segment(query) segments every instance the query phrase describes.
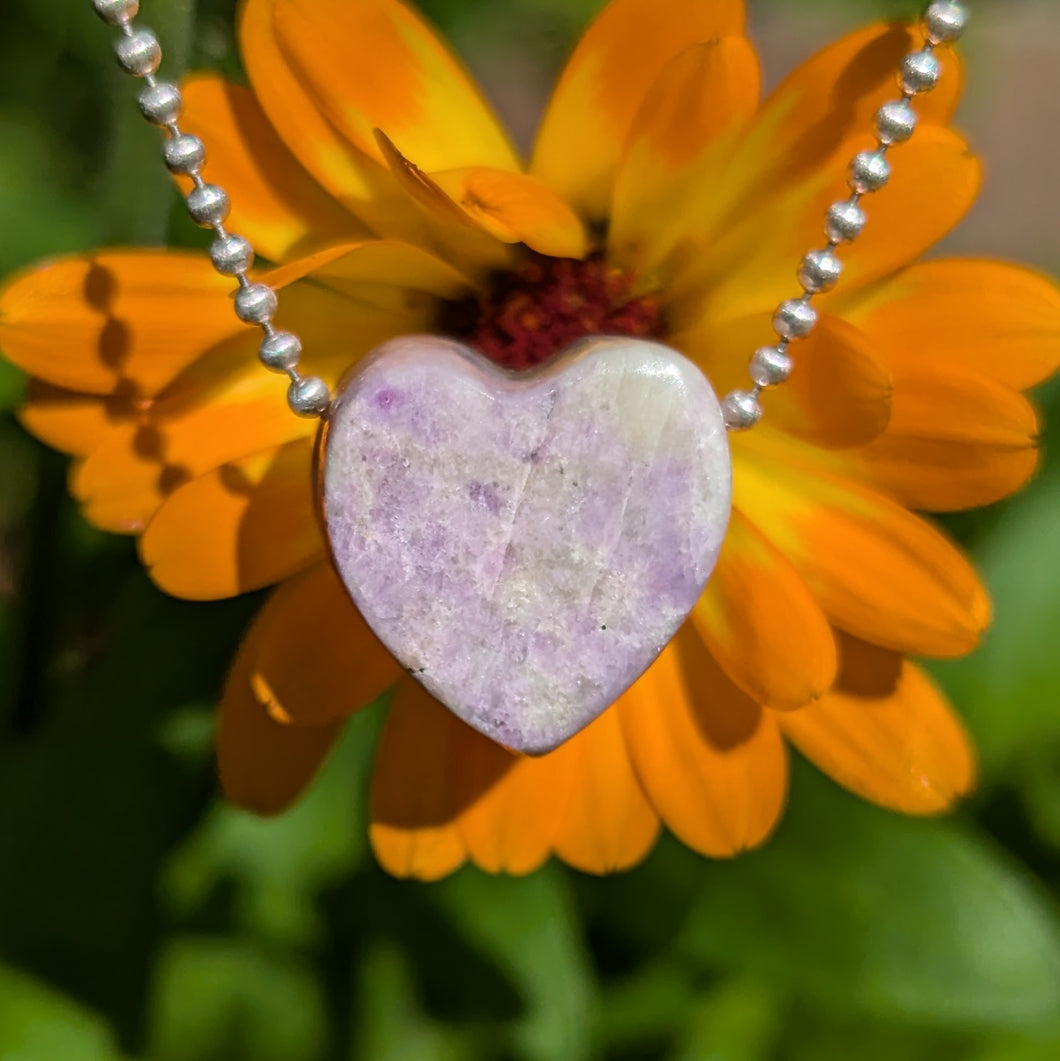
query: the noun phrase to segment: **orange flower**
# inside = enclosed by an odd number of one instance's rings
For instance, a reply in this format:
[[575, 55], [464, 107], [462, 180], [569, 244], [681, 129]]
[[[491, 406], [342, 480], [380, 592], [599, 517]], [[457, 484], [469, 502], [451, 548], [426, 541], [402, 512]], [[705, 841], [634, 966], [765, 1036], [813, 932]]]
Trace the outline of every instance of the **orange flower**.
[[[1037, 415], [1021, 394], [1060, 364], [1060, 295], [1046, 278], [996, 261], [914, 260], [961, 219], [979, 188], [979, 165], [949, 124], [962, 81], [956, 57], [947, 53], [941, 87], [923, 101], [918, 135], [896, 153], [893, 183], [871, 200], [868, 232], [846, 251], [843, 284], [821, 300], [821, 328], [798, 348], [792, 383], [766, 395], [763, 425], [733, 439], [735, 513], [717, 571], [690, 620], [643, 678], [589, 728], [544, 758], [518, 757], [471, 731], [402, 674], [358, 616], [326, 559], [311, 492], [312, 426], [289, 413], [281, 386], [255, 362], [257, 335], [234, 322], [222, 280], [199, 253], [111, 250], [46, 264], [13, 279], [0, 294], [0, 345], [35, 378], [21, 417], [32, 433], [76, 457], [71, 488], [96, 526], [139, 536], [140, 553], [157, 584], [177, 596], [211, 600], [280, 582], [240, 648], [221, 704], [218, 754], [229, 798], [264, 814], [280, 811], [303, 790], [349, 715], [396, 685], [373, 777], [372, 840], [381, 863], [394, 874], [436, 879], [469, 859], [488, 871], [529, 872], [551, 854], [592, 873], [628, 868], [648, 852], [662, 823], [697, 852], [723, 857], [763, 842], [786, 800], [786, 739], [838, 781], [869, 800], [912, 814], [940, 812], [973, 783], [973, 760], [966, 736], [936, 687], [906, 656], [952, 657], [973, 649], [990, 617], [987, 595], [962, 553], [912, 510], [956, 510], [995, 501], [1022, 486], [1034, 471]], [[660, 336], [699, 365], [720, 393], [743, 383], [749, 351], [770, 338], [772, 307], [792, 293], [794, 264], [821, 239], [825, 207], [842, 194], [846, 160], [868, 144], [873, 110], [894, 94], [894, 68], [915, 40], [909, 27], [875, 25], [826, 48], [760, 103], [758, 61], [745, 36], [742, 0], [614, 0], [586, 33], [560, 80], [526, 169], [463, 70], [418, 18], [397, 0], [245, 0], [239, 32], [252, 92], [206, 74], [187, 81], [185, 126], [209, 143], [207, 175], [232, 193], [232, 225], [278, 266], [260, 275], [283, 289], [279, 322], [303, 336], [306, 369], [331, 381], [385, 338], [445, 327], [511, 365], [534, 364], [581, 333], [599, 331]]]

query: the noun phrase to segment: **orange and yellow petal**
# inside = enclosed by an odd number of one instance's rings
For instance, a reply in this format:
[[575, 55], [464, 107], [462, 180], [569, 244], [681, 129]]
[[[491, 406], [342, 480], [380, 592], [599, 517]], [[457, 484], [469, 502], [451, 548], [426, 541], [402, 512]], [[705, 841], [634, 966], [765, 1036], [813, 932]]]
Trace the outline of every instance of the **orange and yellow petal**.
[[744, 33], [745, 17], [743, 0], [613, 0], [584, 34], [561, 77], [542, 122], [530, 171], [591, 221], [607, 216], [614, 177], [632, 122], [651, 85], [674, 57], [693, 45]]
[[186, 78], [181, 87], [184, 101], [183, 127], [201, 137], [210, 146], [203, 177], [226, 188], [232, 198], [231, 229], [246, 236], [260, 255], [277, 262], [321, 244], [366, 237], [369, 230], [307, 173], [273, 129], [252, 92], [209, 73]]
[[[800, 182], [836, 153], [851, 135], [864, 137], [868, 148], [876, 110], [884, 103], [900, 96], [895, 75], [902, 57], [922, 46], [922, 32], [916, 24], [874, 23], [842, 37], [800, 65], [774, 89], [761, 108], [759, 124], [770, 132], [771, 151], [762, 160], [757, 180], [745, 190], [752, 197], [780, 186]], [[918, 98], [916, 107], [921, 127], [945, 125], [951, 121], [963, 88], [963, 70], [958, 52], [942, 48], [936, 53], [942, 62], [942, 73], [936, 89]]]
[[313, 440], [300, 439], [273, 450], [218, 467], [176, 489], [162, 504], [139, 541], [139, 554], [153, 581], [166, 592], [185, 599], [204, 600], [221, 599], [276, 583], [298, 572], [324, 553], [325, 548], [314, 503], [311, 479]]
[[559, 258], [584, 258], [588, 252], [588, 238], [583, 223], [570, 207], [535, 177], [486, 167], [472, 167], [433, 174], [433, 179], [466, 214], [470, 221], [505, 243], [523, 243], [539, 253]]
[[260, 626], [255, 624], [241, 646], [227, 680], [219, 711], [216, 743], [220, 781], [226, 797], [238, 806], [262, 815], [279, 814], [296, 800], [310, 783], [339, 734], [344, 722], [340, 720], [317, 726], [291, 726], [276, 721], [250, 686], [254, 659], [257, 652]]
[[[258, 337], [249, 329], [210, 351], [203, 352], [132, 422], [123, 422], [78, 466], [71, 488], [85, 508], [86, 517], [100, 527], [120, 533], [140, 533], [165, 499], [182, 485], [221, 466], [312, 435], [316, 424], [290, 414], [282, 381], [263, 370], [257, 360]], [[302, 369], [334, 384], [351, 365], [389, 337], [423, 330], [433, 319], [436, 301], [423, 293], [390, 289], [383, 298], [384, 285], [377, 285], [378, 306], [340, 293], [307, 277], [283, 290], [277, 324], [295, 331], [303, 340]]]
[[424, 321], [434, 311], [436, 299], [458, 299], [473, 290], [473, 281], [448, 262], [415, 245], [396, 240], [372, 240], [360, 242], [334, 244], [269, 272], [263, 279], [272, 285], [281, 288], [306, 278], [359, 302], [386, 311], [419, 314]]
[[751, 121], [759, 102], [760, 74], [756, 52], [744, 36], [730, 36], [690, 47], [670, 61], [649, 90], [634, 119], [617, 171], [608, 237], [610, 259], [639, 275], [641, 285], [650, 286], [653, 269], [689, 229], [700, 227], [701, 222], [693, 213], [674, 211], [674, 201], [696, 202], [704, 188], [716, 185], [740, 135]]
[[1021, 391], [1037, 384], [1060, 369], [1060, 288], [1053, 279], [1027, 268], [998, 261], [967, 259], [941, 259], [916, 264], [852, 297], [841, 312], [860, 327], [896, 368], [976, 371]]
[[802, 753], [832, 778], [863, 798], [902, 813], [920, 815], [941, 813], [972, 788], [975, 780], [975, 764], [969, 738], [939, 689], [917, 666], [892, 653], [848, 637], [843, 639], [843, 669], [837, 688], [815, 704], [779, 718], [784, 734]]
[[[381, 161], [374, 130], [382, 130], [400, 150], [430, 172], [477, 164], [516, 171], [520, 163], [507, 137], [460, 63], [427, 25], [406, 5], [394, 0], [271, 0], [271, 14], [277, 45], [322, 116], [353, 145], [367, 155]], [[249, 7], [267, 0], [249, 0]]]
[[324, 117], [316, 100], [278, 43], [274, 0], [247, 0], [242, 7], [239, 25], [240, 51], [256, 98], [275, 131], [302, 166], [331, 195], [378, 236], [408, 239], [418, 242], [429, 241], [428, 225], [382, 163], [353, 144]]
[[[833, 685], [838, 665], [834, 634], [815, 597], [792, 564], [739, 512], [734, 510], [716, 568], [701, 599], [692, 611], [691, 620], [712, 658], [731, 681], [756, 703], [779, 709], [796, 708], [821, 696]], [[678, 678], [677, 670], [671, 662], [666, 668]]]
[[464, 794], [458, 791], [452, 757], [467, 727], [410, 678], [398, 684], [376, 753], [372, 782], [370, 840], [377, 859], [386, 871], [397, 877], [436, 881], [452, 872], [466, 861], [469, 849], [458, 824]]
[[59, 387], [99, 395], [111, 394], [120, 387], [139, 398], [156, 394], [203, 351], [242, 329], [232, 312], [230, 280], [215, 273], [205, 255], [167, 250], [129, 250], [104, 251], [42, 263], [15, 275], [0, 290], [0, 348], [6, 358], [29, 373]]
[[400, 683], [380, 742], [373, 781], [372, 844], [383, 867], [397, 876], [434, 880], [449, 873], [468, 858], [489, 872], [529, 873], [551, 853], [585, 872], [603, 874], [627, 868], [642, 859], [656, 840], [659, 821], [635, 776], [617, 712], [610, 710], [555, 751], [539, 758], [522, 757], [502, 749], [463, 723], [410, 679]]
[[258, 617], [249, 665], [250, 684], [256, 696], [277, 722], [300, 727], [315, 727], [337, 721], [373, 703], [402, 676], [402, 669], [363, 620], [329, 562], [322, 561], [296, 577], [287, 580], [274, 592]]
[[574, 779], [570, 800], [557, 829], [554, 852], [569, 865], [586, 873], [605, 874], [628, 869], [643, 859], [655, 843], [659, 827], [659, 816], [638, 780], [633, 764], [632, 751], [617, 711], [610, 708], [585, 729], [549, 754], [551, 768], [570, 771]]
[[83, 457], [104, 443], [114, 430], [136, 421], [143, 408], [143, 400], [135, 397], [135, 388], [119, 388], [116, 393], [103, 396], [68, 390], [46, 383], [39, 379], [30, 379], [25, 399], [17, 414], [20, 421], [28, 431], [47, 445], [72, 456]]
[[989, 504], [1008, 496], [1026, 484], [1038, 466], [1039, 418], [1033, 406], [1020, 393], [973, 369], [925, 367], [902, 369], [897, 374], [892, 416], [887, 431], [851, 457], [859, 478], [879, 488], [909, 508], [930, 511], [955, 511]]
[[472, 862], [486, 872], [520, 875], [532, 872], [549, 857], [571, 803], [575, 780], [569, 759], [547, 756], [535, 758], [515, 755], [467, 728], [461, 736], [456, 783], [466, 795], [462, 802], [467, 805], [460, 815], [459, 826]]
[[762, 427], [742, 438], [734, 457], [734, 506], [792, 561], [816, 596], [827, 617], [838, 627], [895, 651], [933, 657], [964, 655], [976, 646], [991, 616], [989, 599], [981, 582], [962, 552], [931, 525], [888, 498], [815, 462], [812, 449], [799, 450], [794, 443]]
[[[834, 154], [790, 186], [775, 188], [727, 215], [714, 233], [702, 229], [686, 239], [665, 267], [673, 280], [668, 293], [671, 317], [678, 321], [697, 318], [717, 323], [768, 312], [798, 290], [793, 276], [807, 249], [822, 245], [824, 218], [831, 203], [849, 195], [845, 177], [850, 159], [872, 142], [857, 134], [846, 140]], [[845, 266], [839, 290], [820, 297], [819, 307], [830, 310], [837, 301], [909, 264], [944, 237], [965, 215], [978, 195], [983, 167], [958, 134], [944, 127], [928, 125], [892, 155], [892, 176], [887, 186], [865, 201], [868, 223], [862, 236], [839, 254]]]
[[[891, 369], [869, 338], [853, 325], [834, 315], [822, 313], [813, 334], [792, 349], [794, 369], [786, 384], [766, 393], [762, 401], [766, 423], [804, 441], [830, 448], [859, 446], [882, 434], [890, 420], [893, 385]], [[676, 333], [670, 341], [704, 369], [718, 393], [748, 386], [747, 363], [755, 348], [776, 343], [771, 312], [718, 324], [707, 317]]]
[[645, 675], [620, 698], [613, 711], [619, 714], [639, 782], [665, 825], [685, 844], [707, 856], [726, 857], [761, 844], [772, 831], [784, 805], [787, 785], [787, 765], [783, 744], [774, 717], [737, 688], [725, 676], [689, 626], [683, 628]]

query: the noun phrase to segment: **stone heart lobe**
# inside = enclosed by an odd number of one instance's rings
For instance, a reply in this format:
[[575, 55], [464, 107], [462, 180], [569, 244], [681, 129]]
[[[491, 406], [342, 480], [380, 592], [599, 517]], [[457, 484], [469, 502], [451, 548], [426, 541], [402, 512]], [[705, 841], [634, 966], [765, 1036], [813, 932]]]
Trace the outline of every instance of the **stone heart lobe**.
[[731, 504], [731, 467], [726, 433], [716, 397], [697, 368], [661, 344], [618, 338], [586, 340], [536, 373], [515, 377], [458, 343], [426, 335], [393, 340], [372, 353], [344, 382], [328, 420], [321, 496], [333, 559], [352, 598], [376, 634], [409, 672], [464, 721], [505, 746], [530, 754], [546, 753], [589, 723], [640, 676], [676, 632], [702, 591], [719, 553]]

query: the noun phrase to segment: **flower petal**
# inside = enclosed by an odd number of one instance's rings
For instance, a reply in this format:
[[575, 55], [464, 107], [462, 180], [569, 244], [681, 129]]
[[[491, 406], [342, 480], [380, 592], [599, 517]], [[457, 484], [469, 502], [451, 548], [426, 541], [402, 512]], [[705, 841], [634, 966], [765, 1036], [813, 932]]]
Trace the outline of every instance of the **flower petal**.
[[793, 442], [762, 428], [742, 438], [734, 468], [734, 505], [789, 557], [809, 585], [831, 622], [855, 635], [898, 652], [935, 657], [959, 656], [975, 648], [990, 618], [990, 604], [985, 590], [965, 556], [937, 530], [896, 503], [850, 479], [841, 478], [813, 463], [813, 450], [797, 451]]
[[88, 256], [59, 259], [37, 265], [14, 276], [0, 290], [0, 345], [6, 358], [26, 371], [60, 387], [96, 394], [110, 394], [121, 386], [144, 397], [158, 392], [204, 350], [242, 329], [231, 308], [231, 281], [215, 273], [205, 255], [164, 250], [103, 250]]
[[258, 646], [260, 625], [255, 622], [241, 647], [228, 678], [219, 710], [217, 753], [221, 784], [227, 798], [237, 805], [260, 814], [276, 814], [286, 809], [306, 788], [341, 731], [342, 720], [325, 725], [298, 727], [277, 723], [255, 695], [250, 683], [253, 658]]
[[312, 480], [313, 448], [311, 439], [301, 439], [279, 448], [219, 467], [178, 488], [165, 500], [150, 522], [139, 544], [140, 557], [154, 582], [166, 592], [185, 599], [208, 600], [229, 597], [281, 581], [322, 555], [325, 548], [314, 506]]
[[[291, 415], [281, 382], [263, 370], [257, 360], [258, 337], [247, 329], [230, 341], [202, 354], [134, 422], [120, 427], [76, 470], [71, 489], [85, 506], [85, 516], [99, 527], [121, 533], [139, 533], [164, 501], [177, 487], [217, 467], [314, 434], [315, 423]], [[421, 330], [433, 320], [434, 300], [421, 297], [394, 311], [350, 299], [308, 278], [283, 290], [277, 324], [299, 333], [305, 346], [301, 367], [305, 372], [320, 375], [331, 385], [368, 350], [392, 336]]]
[[684, 843], [704, 855], [723, 858], [761, 844], [774, 828], [784, 805], [787, 786], [787, 766], [784, 748], [774, 718], [728, 681], [689, 626], [684, 627], [648, 671], [616, 704], [640, 781], [666, 826]]
[[[787, 384], [763, 395], [766, 422], [798, 438], [826, 447], [839, 448], [861, 445], [882, 434], [889, 420], [893, 387], [890, 369], [866, 336], [854, 326], [831, 314], [821, 313], [816, 331], [792, 349], [795, 368]], [[673, 346], [686, 352], [704, 369], [718, 393], [747, 386], [747, 360], [757, 347], [776, 343], [771, 311], [752, 317], [720, 322], [707, 316], [671, 337]]]
[[520, 875], [532, 872], [548, 858], [569, 806], [575, 781], [569, 758], [548, 755], [538, 758], [515, 755], [467, 727], [454, 760], [457, 786], [467, 807], [460, 815], [459, 824], [471, 861], [487, 872]]
[[602, 219], [608, 212], [612, 181], [633, 119], [651, 85], [672, 59], [691, 45], [743, 33], [745, 24], [743, 0], [612, 0], [583, 36], [560, 79], [541, 126], [530, 171], [589, 219]]
[[193, 366], [134, 423], [121, 425], [75, 469], [70, 491], [83, 504], [86, 518], [98, 527], [117, 533], [140, 533], [166, 497], [189, 481], [221, 465], [312, 434], [313, 425], [292, 415], [286, 405], [282, 388], [255, 363], [257, 339], [248, 334], [214, 350], [206, 360]]
[[[377, 131], [376, 139], [392, 174], [403, 190], [426, 216], [431, 234], [444, 257], [460, 262], [465, 270], [475, 276], [482, 277], [511, 263], [511, 254], [506, 242], [515, 242], [510, 231], [502, 227], [503, 239], [486, 222], [486, 218], [474, 216], [440, 185], [435, 175], [430, 175], [401, 153], [382, 131]], [[455, 188], [456, 195], [462, 194], [461, 188]]]
[[606, 711], [591, 724], [550, 754], [552, 768], [570, 772], [574, 780], [570, 801], [559, 823], [554, 848], [557, 855], [570, 865], [587, 873], [604, 874], [627, 869], [644, 858], [657, 838], [659, 820], [635, 775], [630, 756], [630, 749], [623, 732], [619, 713], [612, 708]]
[[[885, 102], [899, 97], [895, 74], [904, 55], [922, 46], [922, 34], [916, 23], [877, 23], [855, 31], [833, 43], [799, 66], [775, 88], [760, 110], [760, 125], [771, 130], [771, 149], [758, 181], [745, 190], [754, 197], [784, 184], [800, 182], [840, 148], [851, 135], [865, 137], [871, 131], [874, 113]], [[937, 88], [917, 99], [916, 107], [921, 126], [947, 124], [952, 118], [963, 88], [963, 72], [959, 55], [952, 49], [937, 50], [944, 68]]]
[[[823, 221], [830, 203], [849, 194], [844, 179], [850, 159], [866, 146], [864, 134], [857, 134], [802, 178], [786, 187], [775, 188], [723, 215], [724, 223], [688, 234], [664, 267], [674, 279], [668, 291], [670, 317], [679, 326], [688, 319], [724, 321], [766, 313], [794, 292], [793, 274], [807, 249], [823, 244]], [[980, 188], [982, 168], [961, 137], [944, 127], [927, 125], [893, 155], [893, 173], [887, 186], [864, 201], [869, 223], [859, 240], [839, 252], [845, 266], [840, 288], [819, 298], [819, 308], [830, 309], [851, 294], [909, 264], [948, 233], [966, 215]], [[745, 182], [748, 169], [737, 161], [733, 166]]]
[[760, 74], [756, 52], [744, 36], [729, 36], [687, 48], [670, 61], [649, 90], [634, 119], [617, 174], [609, 236], [609, 258], [642, 277], [648, 274], [688, 229], [700, 227], [696, 217], [674, 211], [674, 202], [698, 202], [703, 188], [716, 184], [733, 152], [736, 140], [754, 115], [759, 100]]
[[202, 137], [210, 149], [203, 176], [229, 190], [233, 203], [230, 228], [246, 236], [261, 255], [278, 262], [311, 246], [339, 240], [350, 240], [367, 235], [367, 229], [335, 200], [302, 167], [270, 125], [253, 93], [214, 74], [199, 74], [185, 80], [181, 87], [184, 100], [183, 128]]
[[1006, 385], [972, 370], [956, 366], [901, 369], [897, 377], [891, 424], [886, 432], [854, 455], [860, 478], [871, 482], [908, 507], [929, 511], [955, 511], [993, 503], [1023, 487], [1033, 474], [1038, 464], [1037, 439], [1040, 419], [1027, 399]]
[[435, 700], [417, 683], [407, 678], [398, 685], [376, 754], [372, 783], [370, 840], [377, 859], [385, 870], [396, 877], [437, 880], [456, 870], [467, 859], [467, 846], [457, 822], [462, 807], [452, 772], [452, 751], [465, 725]]
[[785, 556], [772, 546], [741, 513], [733, 511], [717, 568], [690, 617], [711, 655], [730, 680], [757, 703], [783, 709], [798, 707], [819, 697], [831, 687], [836, 677], [837, 657], [834, 634], [812, 592]]
[[431, 172], [476, 164], [517, 171], [520, 164], [508, 139], [461, 65], [428, 27], [408, 7], [393, 0], [271, 0], [276, 39], [282, 52], [328, 122], [364, 153], [381, 161], [373, 131], [381, 128], [400, 150]]
[[262, 611], [250, 669], [250, 684], [272, 717], [280, 723], [313, 727], [341, 719], [373, 703], [402, 676], [402, 669], [367, 626], [329, 562], [322, 562], [277, 588]]
[[555, 257], [583, 259], [588, 252], [588, 238], [581, 220], [564, 202], [535, 177], [481, 166], [433, 174], [433, 179], [467, 215], [474, 222], [503, 242], [512, 243], [521, 242], [540, 253]]
[[837, 689], [813, 705], [779, 718], [784, 733], [805, 756], [839, 783], [867, 800], [906, 814], [939, 814], [972, 788], [975, 778], [974, 758], [968, 736], [937, 687], [918, 667], [892, 654], [851, 638], [843, 639], [843, 672]]
[[30, 379], [26, 398], [17, 415], [24, 428], [49, 446], [73, 456], [84, 456], [105, 442], [116, 428], [135, 421], [139, 414], [138, 401], [127, 388], [122, 392], [105, 396], [89, 395], [56, 387], [37, 379]]
[[390, 311], [424, 311], [433, 307], [433, 299], [456, 299], [470, 293], [474, 283], [450, 264], [414, 245], [396, 240], [372, 240], [363, 242], [335, 244], [272, 271], [263, 278], [275, 287], [282, 287], [307, 277], [353, 299]]
[[279, 136], [302, 165], [337, 200], [378, 235], [408, 239], [418, 243], [428, 239], [425, 221], [385, 168], [373, 156], [354, 146], [324, 117], [317, 102], [277, 42], [274, 0], [246, 0], [241, 9], [239, 32], [242, 56], [255, 96]]
[[1000, 261], [945, 259], [919, 263], [864, 291], [843, 308], [843, 314], [856, 323], [895, 366], [949, 369], [973, 369], [1020, 390], [1036, 385], [1060, 368], [1060, 288], [1050, 277]]
[[889, 368], [863, 333], [842, 319], [823, 313], [813, 334], [795, 349], [796, 368], [786, 385], [769, 394], [765, 401], [766, 414], [775, 426], [807, 441], [830, 447], [845, 447], [861, 445], [879, 436], [886, 428], [891, 416], [893, 382]]

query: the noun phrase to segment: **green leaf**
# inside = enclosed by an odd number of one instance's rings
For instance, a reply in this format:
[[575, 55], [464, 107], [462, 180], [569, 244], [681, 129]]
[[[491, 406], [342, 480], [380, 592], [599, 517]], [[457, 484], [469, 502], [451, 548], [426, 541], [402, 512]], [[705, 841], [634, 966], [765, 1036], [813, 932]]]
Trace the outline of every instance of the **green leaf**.
[[722, 985], [699, 1000], [687, 1015], [687, 1026], [680, 1039], [680, 1047], [671, 1061], [702, 1061], [709, 1058], [713, 1061], [764, 1061], [774, 1055], [773, 1042], [778, 1032], [782, 1012], [775, 994], [758, 982], [747, 980], [734, 980]]
[[409, 956], [392, 941], [379, 941], [372, 944], [363, 955], [356, 981], [354, 1012], [357, 1018], [354, 1022], [350, 1057], [352, 1061], [481, 1061], [483, 1056], [474, 1035], [436, 1020], [425, 1013], [410, 965]]
[[536, 1061], [577, 1061], [590, 1055], [594, 1028], [595, 989], [563, 873], [552, 864], [531, 876], [519, 879], [490, 877], [470, 868], [438, 886], [438, 898], [455, 926], [506, 974], [521, 995], [525, 1011], [513, 1022], [512, 1043], [519, 1056]]
[[646, 1050], [654, 1045], [669, 1043], [675, 1030], [681, 1027], [698, 1003], [698, 990], [687, 970], [672, 961], [654, 962], [649, 961], [638, 965], [627, 977], [606, 986], [600, 1007], [601, 1033], [603, 1040], [614, 1048], [628, 1048], [633, 1045]]
[[5, 1061], [117, 1061], [121, 1055], [110, 1031], [103, 1020], [67, 997], [22, 973], [0, 964], [0, 1057]]
[[961, 710], [976, 738], [986, 773], [996, 773], [1021, 754], [1044, 743], [1060, 747], [1060, 659], [1047, 634], [1060, 629], [1060, 553], [1055, 546], [1060, 525], [1060, 468], [1054, 468], [1008, 508], [979, 554], [979, 562], [995, 601], [995, 620], [981, 648], [967, 659], [933, 668]]
[[1055, 911], [1033, 890], [1019, 869], [983, 838], [969, 834], [950, 823], [902, 819], [854, 800], [808, 770], [799, 770], [788, 819], [777, 838], [762, 851], [727, 865], [714, 865], [705, 876], [704, 897], [686, 927], [682, 944], [687, 953], [714, 968], [744, 970], [833, 1008], [938, 1025], [1016, 1029], [1060, 1022], [1060, 934]]
[[1053, 1061], [1060, 1056], [1060, 1038], [1054, 1037], [1047, 1039], [1034, 1039], [1022, 1037], [1007, 1039], [993, 1043], [973, 1055], [972, 1061]]
[[171, 941], [160, 957], [156, 973], [150, 1055], [153, 1061], [313, 1061], [326, 1055], [327, 1039], [325, 1004], [312, 970], [293, 956], [268, 950], [256, 943], [241, 940], [186, 937]]
[[366, 807], [367, 777], [381, 711], [368, 709], [354, 716], [321, 772], [296, 807], [275, 819], [262, 819], [218, 801], [194, 835], [175, 854], [166, 873], [165, 887], [172, 906], [185, 914], [204, 905], [213, 891], [227, 881], [236, 882], [235, 910], [239, 924], [273, 938], [304, 943], [324, 934], [315, 900], [321, 890], [351, 873], [367, 853]]

